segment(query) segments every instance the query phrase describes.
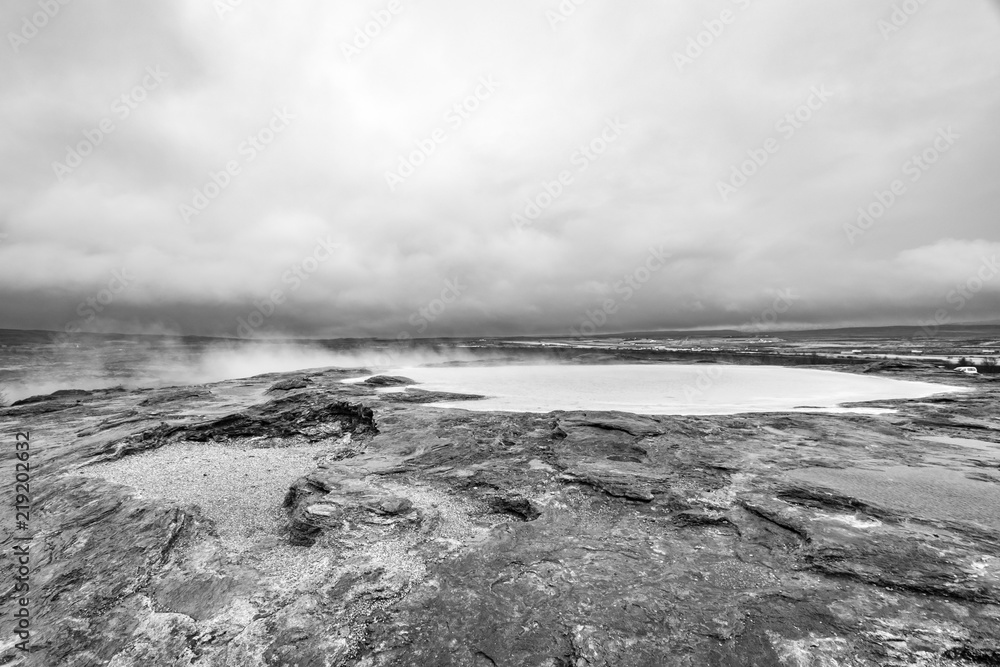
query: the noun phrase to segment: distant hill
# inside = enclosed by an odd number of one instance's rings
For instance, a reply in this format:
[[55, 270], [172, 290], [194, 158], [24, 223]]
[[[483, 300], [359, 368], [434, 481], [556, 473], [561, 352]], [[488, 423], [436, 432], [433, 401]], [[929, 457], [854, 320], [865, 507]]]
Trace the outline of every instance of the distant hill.
[[[921, 327], [916, 325], [906, 326], [892, 326], [829, 328], [823, 329], [758, 331], [744, 331], [728, 329], [688, 331], [644, 331], [607, 334], [596, 334], [587, 338], [613, 338], [688, 339], [711, 338], [759, 338], [774, 337], [790, 340], [908, 339], [912, 338], [921, 331]], [[933, 336], [938, 337], [970, 338], [979, 339], [1000, 339], [1000, 324], [942, 325], [933, 331]], [[566, 336], [551, 336], [555, 338], [563, 338]], [[524, 339], [531, 339], [531, 337], [518, 337]]]
[[[703, 330], [638, 331], [632, 332], [596, 333], [585, 338], [598, 339], [645, 338], [657, 340], [669, 339], [756, 338], [779, 338], [787, 340], [870, 340], [875, 339], [898, 340], [915, 338], [921, 331], [921, 326], [892, 326], [831, 328], [776, 331], [744, 331], [733, 329]], [[195, 336], [176, 336], [152, 334], [81, 333], [73, 336], [81, 342], [147, 342], [179, 339], [188, 344], [235, 343], [243, 341], [229, 337]], [[950, 338], [996, 340], [1000, 339], [1000, 324], [952, 324], [939, 327], [930, 333], [936, 338]], [[375, 337], [367, 338], [341, 338], [290, 337], [281, 339], [257, 339], [256, 342], [267, 343], [297, 342], [351, 347], [371, 343], [389, 343], [395, 340]], [[22, 330], [0, 329], [0, 345], [46, 344], [60, 332], [41, 330]], [[422, 344], [451, 344], [462, 341], [529, 341], [545, 339], [566, 339], [566, 335], [519, 336], [475, 336], [424, 338], [413, 340]]]

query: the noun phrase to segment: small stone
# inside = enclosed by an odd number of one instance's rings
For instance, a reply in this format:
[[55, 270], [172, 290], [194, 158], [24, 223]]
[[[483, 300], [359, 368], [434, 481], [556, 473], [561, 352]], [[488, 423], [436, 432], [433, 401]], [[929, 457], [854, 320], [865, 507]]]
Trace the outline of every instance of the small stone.
[[377, 502], [376, 507], [380, 513], [392, 515], [399, 514], [408, 510], [412, 507], [412, 503], [408, 499], [394, 496], [381, 499]]
[[327, 504], [314, 504], [306, 508], [307, 513], [317, 516], [331, 517], [340, 514], [341, 510], [337, 505]]

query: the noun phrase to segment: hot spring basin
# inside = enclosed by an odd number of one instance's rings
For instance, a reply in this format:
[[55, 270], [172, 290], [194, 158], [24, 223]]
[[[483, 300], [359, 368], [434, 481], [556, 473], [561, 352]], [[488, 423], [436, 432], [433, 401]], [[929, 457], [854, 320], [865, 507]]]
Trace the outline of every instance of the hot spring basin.
[[889, 411], [875, 408], [840, 407], [841, 403], [891, 399], [915, 399], [945, 392], [968, 391], [963, 388], [922, 382], [906, 381], [829, 371], [767, 366], [698, 365], [653, 364], [646, 365], [549, 365], [417, 367], [393, 369], [390, 374], [413, 378], [423, 390], [484, 395], [484, 400], [435, 403], [430, 405], [479, 411], [502, 411], [544, 413], [556, 410], [587, 410], [620, 411], [642, 414], [730, 414], [748, 412], [841, 412], [872, 413]]

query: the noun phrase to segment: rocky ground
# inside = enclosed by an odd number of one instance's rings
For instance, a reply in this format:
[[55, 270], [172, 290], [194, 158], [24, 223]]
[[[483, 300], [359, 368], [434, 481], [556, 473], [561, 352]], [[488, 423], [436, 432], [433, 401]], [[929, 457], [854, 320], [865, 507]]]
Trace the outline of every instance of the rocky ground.
[[[916, 401], [876, 403], [894, 414], [754, 414], [702, 417], [649, 417], [620, 413], [558, 412], [542, 415], [444, 410], [424, 405], [438, 396], [413, 390], [391, 393], [405, 378], [345, 385], [359, 371], [332, 369], [162, 390], [65, 392], [0, 410], [5, 455], [1, 463], [3, 504], [14, 518], [14, 432], [31, 431], [32, 510], [27, 533], [3, 521], [0, 602], [5, 612], [0, 640], [0, 665], [151, 667], [516, 666], [738, 666], [1000, 665], [1000, 382], [987, 377], [961, 377], [933, 368], [886, 368], [868, 370], [891, 377], [966, 384], [976, 391]], [[31, 654], [17, 652], [7, 612], [16, 602], [14, 545], [30, 534]], [[927, 436], [969, 440], [928, 441]]]

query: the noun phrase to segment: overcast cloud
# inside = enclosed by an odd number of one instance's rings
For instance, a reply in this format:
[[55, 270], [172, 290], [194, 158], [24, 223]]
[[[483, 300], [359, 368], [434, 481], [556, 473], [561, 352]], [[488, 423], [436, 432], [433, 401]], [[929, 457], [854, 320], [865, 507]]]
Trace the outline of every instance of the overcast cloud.
[[566, 333], [602, 308], [606, 331], [743, 326], [784, 294], [793, 296], [779, 325], [920, 323], [943, 313], [952, 321], [1000, 321], [1000, 10], [987, 0], [894, 3], [868, 0], [580, 3], [554, 0], [380, 0], [348, 3], [205, 0], [73, 0], [6, 0], [0, 10], [0, 171], [0, 327], [237, 334], [243, 320], [253, 335], [365, 336]]

